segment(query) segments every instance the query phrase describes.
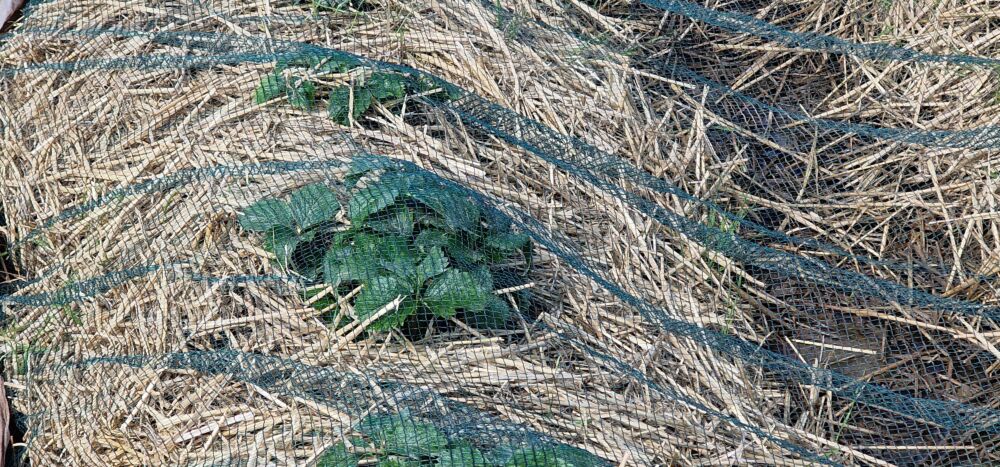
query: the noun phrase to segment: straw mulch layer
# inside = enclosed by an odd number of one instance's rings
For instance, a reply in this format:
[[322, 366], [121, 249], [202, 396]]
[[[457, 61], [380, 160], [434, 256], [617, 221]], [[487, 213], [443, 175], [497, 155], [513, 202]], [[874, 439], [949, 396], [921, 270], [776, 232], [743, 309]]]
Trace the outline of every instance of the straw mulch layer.
[[[203, 464], [244, 458], [259, 465], [307, 463], [336, 440], [358, 416], [234, 374], [105, 365], [46, 371], [54, 363], [112, 355], [156, 356], [175, 351], [230, 349], [292, 359], [306, 364], [411, 383], [626, 465], [763, 463], [792, 464], [798, 457], [773, 443], [785, 439], [848, 463], [880, 463], [831, 426], [850, 425], [832, 397], [807, 387], [790, 387], [663, 330], [546, 251], [541, 253], [532, 279], [540, 315], [512, 334], [490, 335], [463, 328], [413, 341], [394, 333], [361, 340], [329, 328], [297, 292], [270, 283], [230, 285], [189, 279], [277, 273], [266, 254], [235, 225], [237, 213], [257, 199], [283, 194], [313, 181], [342, 179], [343, 169], [282, 174], [210, 177], [152, 193], [123, 197], [29, 235], [46, 220], [121, 187], [193, 169], [279, 161], [339, 161], [362, 149], [406, 160], [527, 210], [548, 228], [565, 236], [626, 291], [665, 307], [671, 315], [771, 346], [774, 316], [761, 312], [761, 303], [786, 303], [775, 323], [796, 327], [794, 302], [772, 289], [780, 280], [742, 270], [523, 150], [460, 123], [453, 116], [414, 102], [398, 113], [380, 106], [349, 129], [336, 125], [320, 111], [305, 112], [280, 103], [253, 104], [253, 89], [274, 64], [240, 63], [192, 69], [162, 68], [30, 72], [0, 83], [0, 119], [13, 123], [0, 137], [0, 149], [11, 161], [0, 166], [0, 194], [9, 223], [2, 231], [19, 244], [19, 267], [45, 278], [18, 291], [22, 296], [55, 290], [73, 281], [152, 264], [187, 263], [151, 273], [67, 306], [9, 306], [16, 320], [5, 334], [10, 388], [19, 390], [14, 409], [31, 415], [29, 457], [39, 465]], [[896, 234], [919, 224], [937, 232], [942, 218], [965, 243], [957, 255], [967, 269], [987, 252], [988, 220], [967, 216], [985, 209], [968, 190], [980, 190], [989, 152], [959, 164], [945, 152], [906, 147], [891, 151], [933, 182], [909, 198], [887, 181], [891, 162], [813, 168], [816, 177], [862, 179], [867, 186], [785, 200], [774, 190], [747, 190], [753, 167], [721, 158], [743, 148], [736, 142], [724, 147], [709, 137], [717, 116], [684, 88], [648, 66], [661, 35], [694, 43], [757, 74], [714, 77], [751, 92], [794, 97], [836, 118], [851, 103], [866, 102], [888, 124], [954, 127], [972, 123], [929, 104], [906, 122], [907, 108], [872, 104], [871, 93], [895, 89], [899, 100], [921, 94], [928, 103], [977, 81], [974, 72], [939, 86], [904, 88], [906, 69], [850, 62], [817, 65], [797, 52], [745, 47], [733, 53], [729, 35], [687, 24], [680, 39], [655, 14], [617, 2], [561, 8], [541, 2], [504, 2], [517, 16], [497, 16], [487, 2], [368, 0], [365, 11], [312, 15], [308, 5], [291, 2], [214, 2], [210, 8], [100, 1], [83, 3], [57, 0], [39, 7], [21, 28], [183, 30], [307, 42], [426, 70], [532, 119], [642, 165], [694, 193], [756, 216], [761, 206], [784, 214], [781, 230], [812, 235], [856, 250], [889, 255], [863, 226], [837, 221], [862, 211]], [[14, 38], [0, 49], [0, 66], [186, 52], [182, 47], [140, 36], [58, 36], [37, 32]], [[973, 324], [913, 315], [880, 325], [968, 334], [990, 349]], [[782, 19], [784, 25], [806, 24], [867, 41], [863, 29], [820, 21], [807, 12]], [[861, 89], [817, 85], [792, 70], [821, 65], [829, 81], [869, 82]], [[625, 376], [583, 348], [614, 357], [644, 375], [647, 384]], [[696, 409], [679, 397], [763, 430], [770, 440]], [[713, 222], [710, 216], [679, 200], [660, 197], [659, 205]], [[875, 358], [855, 364], [861, 376], [887, 362]], [[947, 358], [948, 347], [937, 347], [914, 359]], [[916, 29], [901, 6], [888, 17]], [[610, 40], [584, 43], [570, 31]], [[346, 75], [330, 79], [339, 84], [358, 77]], [[967, 112], [983, 122], [992, 114]], [[825, 364], [828, 352], [808, 361]], [[877, 157], [879, 146], [858, 157]], [[990, 52], [984, 40], [974, 50]]]

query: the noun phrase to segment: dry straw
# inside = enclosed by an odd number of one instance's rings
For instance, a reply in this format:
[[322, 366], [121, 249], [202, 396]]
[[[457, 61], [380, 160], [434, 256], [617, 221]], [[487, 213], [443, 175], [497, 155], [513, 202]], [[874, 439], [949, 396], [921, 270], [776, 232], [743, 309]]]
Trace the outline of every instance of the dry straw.
[[[452, 0], [372, 0], [372, 12], [312, 17], [308, 5], [267, 0], [215, 2], [209, 10], [98, 0], [84, 3], [56, 0], [40, 6], [24, 26], [57, 24], [64, 29], [161, 27], [309, 42], [426, 70], [555, 129], [631, 160], [693, 193], [738, 208], [767, 207], [786, 215], [781, 228], [880, 256], [916, 255], [953, 257], [956, 267], [940, 286], [946, 294], [991, 301], [991, 289], [963, 278], [961, 271], [996, 272], [991, 255], [1000, 239], [992, 220], [994, 151], [945, 151], [907, 147], [860, 147], [848, 158], [810, 167], [811, 178], [852, 181], [839, 192], [763, 197], [738, 177], [753, 168], [719, 155], [741, 150], [738, 142], [724, 148], [707, 133], [723, 120], [690, 87], [634, 62], [624, 51], [630, 43], [654, 58], [658, 36], [688, 43], [712, 70], [715, 55], [739, 59], [726, 80], [742, 90], [799, 96], [809, 113], [839, 118], [863, 116], [887, 125], [953, 129], [997, 122], [995, 74], [931, 69], [912, 80], [913, 65], [862, 63], [775, 48], [620, 3], [504, 2], [522, 21], [500, 19], [487, 2]], [[68, 307], [11, 307], [21, 328], [5, 336], [7, 349], [48, 348], [31, 366], [95, 356], [209, 349], [219, 341], [232, 348], [413, 383], [625, 465], [792, 465], [802, 461], [772, 441], [788, 440], [846, 463], [893, 465], [840, 437], [845, 413], [831, 394], [768, 380], [759, 372], [664, 331], [544, 251], [532, 289], [546, 304], [537, 324], [528, 322], [511, 336], [488, 336], [459, 325], [459, 335], [432, 335], [415, 343], [397, 334], [358, 340], [363, 324], [343, 333], [328, 328], [300, 296], [266, 284], [229, 288], [160, 271]], [[10, 129], [0, 134], [0, 194], [8, 223], [1, 232], [18, 241], [51, 216], [111, 190], [186, 169], [304, 159], [344, 160], [355, 151], [341, 128], [321, 114], [252, 102], [254, 86], [272, 64], [218, 65], [194, 74], [175, 69], [27, 73], [0, 83], [0, 118]], [[631, 293], [654, 300], [674, 315], [763, 344], [771, 335], [770, 303], [795, 309], [798, 290], [776, 291], [773, 278], [760, 277], [667, 230], [605, 194], [514, 146], [466, 127], [445, 113], [424, 110], [414, 119], [378, 108], [346, 132], [361, 148], [412, 162], [527, 210], [551, 229], [566, 235]], [[307, 463], [338, 439], [314, 427], [348, 427], [350, 416], [311, 400], [284, 396], [231, 376], [103, 366], [30, 381], [17, 369], [18, 352], [8, 356], [8, 387], [21, 389], [13, 409], [34, 415], [28, 454], [36, 465], [134, 465], [205, 464], [243, 458], [255, 465]], [[205, 276], [277, 273], [264, 252], [235, 228], [235, 216], [249, 202], [343, 173], [333, 171], [205, 181], [119, 201], [49, 228], [22, 248], [21, 269], [35, 272], [59, 264], [51, 276], [18, 292], [29, 295], [127, 266], [188, 260]], [[784, 25], [868, 42], [880, 32], [923, 48], [954, 47], [989, 55], [1000, 35], [989, 33], [974, 4], [896, 5], [884, 12], [872, 4], [845, 5], [822, 1], [775, 3], [760, 14]], [[990, 323], [859, 306], [830, 311], [882, 322], [885, 328], [952, 336], [966, 347], [938, 346], [910, 358], [951, 361], [980, 350], [997, 353]], [[173, 51], [169, 45], [105, 35], [69, 39], [26, 35], [13, 38], [0, 49], [0, 66]], [[839, 357], [863, 359], [858, 377], [884, 381], [901, 371], [882, 360], [886, 341], [802, 333], [786, 342], [798, 359], [835, 368]], [[613, 372], [553, 331], [579, 336], [583, 344], [626, 362], [657, 384], [772, 435], [762, 439]], [[954, 375], [925, 383], [942, 397], [974, 399], [985, 375]], [[611, 39], [606, 47], [533, 24], [531, 20]], [[660, 204], [695, 217], [706, 215], [679, 199], [660, 197]], [[877, 12], [890, 30], [880, 31], [852, 10]], [[259, 17], [305, 19], [301, 21], [248, 21]], [[944, 233], [941, 248], [924, 239]], [[857, 224], [860, 214], [877, 223]]]

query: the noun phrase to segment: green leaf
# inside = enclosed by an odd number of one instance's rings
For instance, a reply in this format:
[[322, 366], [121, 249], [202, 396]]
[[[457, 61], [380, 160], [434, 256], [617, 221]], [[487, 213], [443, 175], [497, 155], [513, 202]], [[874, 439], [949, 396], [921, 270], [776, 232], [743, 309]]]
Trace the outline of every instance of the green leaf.
[[438, 89], [441, 91], [430, 97], [440, 100], [457, 100], [463, 96], [463, 91], [459, 88], [436, 77], [431, 77], [423, 75], [418, 78], [417, 87], [419, 91], [424, 92]]
[[345, 73], [361, 65], [361, 61], [357, 58], [345, 55], [330, 55], [326, 60], [319, 64], [317, 71], [322, 74], [337, 73]]
[[382, 432], [380, 437], [386, 451], [394, 454], [415, 457], [431, 455], [446, 448], [449, 440], [433, 424], [419, 423], [407, 419], [391, 425], [388, 429]]
[[323, 274], [325, 282], [335, 289], [343, 283], [354, 282], [364, 282], [379, 275], [382, 271], [375, 259], [369, 255], [357, 252], [355, 246], [339, 247], [335, 246], [328, 250], [323, 259]]
[[391, 159], [383, 156], [365, 155], [362, 155], [353, 157], [347, 173], [345, 177], [345, 182], [350, 188], [364, 175], [372, 171], [383, 169], [390, 169], [395, 167], [396, 163]]
[[286, 203], [280, 200], [274, 199], [266, 199], [257, 202], [245, 209], [242, 215], [238, 219], [239, 223], [245, 230], [259, 232], [265, 232], [277, 227], [291, 227], [293, 223], [291, 211]]
[[311, 81], [307, 81], [300, 78], [293, 78], [292, 83], [287, 87], [286, 92], [289, 101], [292, 106], [304, 110], [311, 110], [315, 99], [315, 86]]
[[340, 247], [349, 245], [353, 239], [356, 232], [349, 230], [335, 233], [332, 239], [331, 245], [334, 246]]
[[[345, 125], [349, 125], [351, 119], [356, 120], [369, 109], [372, 103], [372, 96], [371, 91], [366, 88], [355, 88], [353, 94], [353, 100], [350, 86], [343, 85], [335, 88], [331, 91], [328, 110], [330, 118], [339, 123]], [[353, 101], [353, 113], [350, 109]]]
[[381, 442], [382, 433], [390, 429], [396, 424], [400, 423], [405, 420], [410, 420], [410, 416], [407, 412], [407, 409], [403, 409], [400, 413], [378, 414], [369, 415], [356, 426], [357, 430], [369, 437], [377, 441]]
[[372, 74], [368, 79], [367, 86], [375, 98], [381, 100], [389, 98], [402, 98], [405, 94], [405, 78], [399, 74], [393, 73], [381, 73], [377, 72]]
[[415, 245], [422, 248], [441, 247], [448, 245], [449, 241], [449, 236], [443, 231], [431, 229], [424, 229], [416, 237], [414, 241]]
[[462, 266], [468, 268], [481, 263], [485, 260], [483, 253], [469, 244], [469, 242], [459, 238], [449, 236], [448, 243], [445, 248], [450, 257]]
[[429, 253], [420, 262], [417, 266], [416, 277], [416, 282], [418, 286], [422, 285], [425, 281], [442, 273], [447, 269], [448, 261], [440, 247], [430, 247]]
[[539, 446], [522, 448], [514, 452], [512, 456], [506, 463], [504, 467], [591, 467], [605, 464], [599, 458], [585, 451], [565, 445], [560, 445], [556, 447], [546, 446]]
[[444, 318], [454, 317], [458, 309], [463, 309], [471, 312], [480, 311], [485, 307], [491, 291], [484, 288], [480, 282], [469, 272], [450, 269], [435, 279], [427, 289], [424, 296], [424, 301], [436, 316]]
[[402, 458], [394, 458], [381, 458], [376, 465], [376, 467], [420, 467], [429, 465], [417, 460]]
[[347, 212], [348, 216], [351, 220], [352, 224], [359, 225], [370, 215], [375, 213], [393, 204], [400, 193], [400, 184], [391, 182], [382, 182], [368, 186], [354, 194], [349, 202]]
[[289, 207], [293, 219], [301, 229], [305, 230], [329, 220], [335, 216], [340, 207], [339, 203], [334, 192], [324, 185], [318, 183], [305, 186], [291, 194]]
[[351, 87], [345, 85], [339, 86], [333, 89], [330, 94], [328, 109], [328, 114], [331, 119], [338, 123], [345, 125], [350, 124]]
[[345, 444], [341, 442], [327, 449], [317, 461], [316, 467], [357, 467], [361, 458], [348, 450]]
[[480, 287], [490, 291], [495, 290], [493, 276], [488, 267], [482, 266], [471, 271], [472, 276], [476, 280]]
[[411, 236], [414, 229], [414, 213], [409, 207], [397, 204], [384, 213], [374, 218], [370, 218], [366, 224], [375, 231], [396, 235]]
[[493, 465], [480, 450], [466, 443], [441, 452], [437, 456], [438, 462], [437, 467], [490, 467]]
[[506, 251], [512, 251], [520, 249], [527, 245], [530, 240], [529, 236], [523, 233], [499, 232], [495, 232], [488, 235], [486, 239], [486, 244], [491, 247]]
[[295, 231], [290, 228], [282, 226], [277, 226], [265, 235], [264, 244], [265, 249], [274, 254], [280, 267], [284, 268], [288, 267], [290, 258], [295, 248], [300, 243], [300, 238]]
[[467, 324], [479, 329], [497, 329], [502, 328], [512, 319], [513, 311], [504, 299], [493, 294], [491, 294], [484, 309], [480, 311], [466, 312], [464, 318]]
[[419, 457], [430, 456], [445, 449], [448, 444], [448, 440], [434, 425], [417, 421], [412, 418], [405, 412], [396, 414], [369, 415], [356, 428], [373, 440], [384, 453], [410, 457]]
[[354, 103], [352, 117], [354, 120], [358, 120], [371, 106], [373, 102], [373, 97], [371, 91], [366, 88], [359, 89], [356, 89], [354, 95]]
[[[393, 276], [380, 276], [372, 279], [365, 283], [364, 287], [355, 300], [354, 306], [358, 321], [363, 321], [400, 296], [406, 296], [409, 292], [408, 288]], [[416, 305], [410, 301], [404, 301], [394, 310], [389, 312], [371, 324], [369, 330], [378, 331], [390, 329], [400, 326], [405, 320], [416, 311]]]
[[480, 216], [478, 206], [466, 197], [443, 186], [438, 187], [428, 186], [416, 188], [411, 192], [411, 196], [443, 216], [449, 228], [464, 230], [470, 232], [474, 231], [478, 224]]
[[388, 313], [371, 324], [367, 329], [374, 332], [382, 332], [400, 328], [410, 316], [414, 315], [418, 308], [418, 303], [411, 298], [407, 298], [402, 301], [397, 309]]
[[276, 71], [282, 71], [290, 67], [299, 68], [313, 67], [320, 63], [322, 59], [322, 56], [311, 51], [300, 54], [290, 60], [284, 59], [277, 61]]
[[395, 236], [386, 236], [381, 239], [378, 256], [381, 266], [385, 269], [394, 273], [396, 277], [409, 283], [414, 283], [416, 278], [416, 268], [417, 258], [415, 252], [411, 250], [409, 243], [406, 238]]
[[264, 77], [254, 92], [254, 97], [255, 103], [260, 104], [285, 95], [287, 86], [284, 78], [280, 73], [276, 72]]
[[[395, 236], [381, 236], [362, 232], [353, 236], [353, 244], [349, 245], [333, 246], [327, 252], [323, 260], [324, 277], [329, 285], [336, 286], [345, 282], [365, 282], [378, 276], [385, 275], [387, 262], [391, 268], [413, 269], [414, 258], [404, 238]], [[391, 264], [393, 259], [398, 257], [400, 265]]]

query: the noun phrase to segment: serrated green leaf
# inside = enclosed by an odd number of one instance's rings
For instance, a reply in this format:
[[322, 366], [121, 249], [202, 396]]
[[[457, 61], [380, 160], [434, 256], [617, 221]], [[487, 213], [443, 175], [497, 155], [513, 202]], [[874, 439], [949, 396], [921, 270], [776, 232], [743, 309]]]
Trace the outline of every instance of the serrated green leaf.
[[465, 268], [470, 268], [481, 263], [486, 259], [483, 252], [469, 244], [469, 242], [457, 237], [449, 236], [447, 239], [448, 242], [445, 249], [449, 256], [454, 259], [456, 263]]
[[399, 74], [393, 73], [386, 73], [376, 72], [371, 75], [366, 83], [367, 87], [375, 98], [381, 100], [391, 98], [401, 99], [405, 94], [405, 78]]
[[308, 185], [292, 193], [290, 197], [289, 207], [293, 219], [301, 230], [305, 230], [329, 220], [335, 216], [341, 206], [334, 192], [324, 185], [318, 183]]
[[464, 316], [465, 322], [471, 326], [480, 329], [496, 329], [503, 328], [511, 319], [513, 315], [513, 311], [504, 299], [493, 294], [491, 294], [484, 309], [480, 311], [466, 312]]
[[504, 467], [591, 467], [603, 465], [602, 461], [595, 456], [585, 451], [565, 445], [560, 445], [556, 447], [546, 446], [527, 447], [517, 450], [506, 463]]
[[423, 229], [416, 237], [414, 241], [415, 245], [422, 248], [443, 247], [449, 243], [449, 236], [443, 231], [431, 229]]
[[290, 103], [293, 107], [305, 110], [311, 110], [315, 99], [315, 85], [310, 81], [304, 80], [300, 78], [294, 78], [286, 88], [286, 94]]
[[371, 324], [367, 329], [374, 332], [382, 332], [400, 328], [408, 318], [416, 314], [418, 307], [418, 303], [409, 297], [404, 299], [396, 310], [388, 313]]
[[385, 212], [368, 220], [367, 226], [376, 231], [394, 235], [411, 236], [414, 229], [414, 214], [411, 208], [404, 205], [396, 204]]
[[400, 413], [380, 414], [375, 414], [369, 415], [356, 426], [356, 429], [367, 436], [381, 443], [382, 433], [388, 430], [393, 426], [405, 420], [410, 420], [410, 416], [405, 408]]
[[339, 443], [325, 450], [316, 463], [316, 467], [356, 467], [359, 465], [360, 457], [349, 451], [344, 443]]
[[463, 444], [443, 451], [437, 455], [438, 467], [490, 467], [493, 465], [481, 451], [472, 446], [467, 444]]
[[376, 467], [425, 467], [429, 465], [418, 460], [394, 457], [386, 457], [380, 459], [376, 465]]
[[266, 199], [257, 202], [246, 208], [243, 213], [238, 219], [239, 223], [245, 230], [257, 232], [265, 232], [277, 227], [291, 227], [293, 222], [291, 211], [288, 205], [283, 201], [275, 199]]
[[495, 289], [493, 275], [487, 266], [481, 266], [471, 271], [471, 274], [481, 288], [491, 291]]
[[260, 104], [285, 95], [287, 85], [283, 76], [279, 73], [275, 72], [264, 77], [259, 84], [254, 93], [254, 97], [255, 103]]
[[351, 86], [337, 86], [331, 91], [328, 109], [329, 117], [339, 123], [345, 125], [349, 125], [351, 119], [356, 120], [370, 108], [373, 98], [371, 91], [366, 88], [354, 88], [353, 95]]
[[361, 61], [357, 58], [345, 55], [332, 55], [324, 58], [326, 59], [318, 65], [317, 71], [322, 74], [335, 73], [345, 73], [361, 65]]
[[428, 254], [418, 263], [416, 273], [416, 282], [418, 286], [423, 284], [427, 280], [445, 272], [448, 264], [448, 261], [440, 247], [435, 246], [430, 248]]
[[328, 107], [328, 115], [334, 121], [343, 125], [350, 125], [351, 88], [348, 86], [339, 86], [331, 90]]
[[323, 276], [326, 283], [335, 289], [343, 283], [354, 282], [363, 282], [378, 275], [381, 271], [374, 258], [361, 254], [356, 254], [353, 246], [340, 247], [334, 246], [325, 255], [323, 261]]
[[[393, 276], [379, 276], [365, 282], [362, 290], [355, 300], [354, 307], [358, 320], [363, 321], [400, 296], [408, 294], [408, 288]], [[397, 321], [391, 317], [409, 311], [400, 306], [396, 311], [391, 311], [377, 321]], [[406, 316], [401, 319], [405, 320]]]
[[380, 238], [378, 256], [381, 267], [393, 273], [396, 277], [405, 282], [412, 285], [415, 281], [417, 257], [406, 238], [397, 236], [388, 235], [384, 237]]
[[530, 240], [529, 236], [523, 233], [501, 232], [495, 232], [488, 235], [486, 239], [486, 244], [491, 247], [506, 251], [512, 251], [520, 249], [527, 245]]
[[492, 292], [484, 288], [480, 282], [469, 272], [450, 269], [439, 276], [428, 286], [424, 296], [424, 301], [434, 314], [439, 317], [448, 318], [454, 317], [458, 309], [463, 309], [470, 312], [474, 312], [483, 310]]
[[335, 286], [345, 282], [365, 282], [378, 276], [385, 275], [386, 270], [383, 265], [384, 261], [394, 255], [412, 254], [402, 248], [395, 248], [395, 245], [400, 243], [399, 237], [387, 237], [366, 233], [358, 233], [353, 236], [353, 241], [352, 245], [332, 246], [327, 252], [323, 260], [324, 277], [329, 285]]
[[358, 120], [371, 106], [374, 100], [371, 91], [366, 88], [356, 89], [354, 96], [354, 101], [352, 117], [354, 120]]
[[479, 208], [471, 200], [447, 187], [424, 186], [413, 189], [410, 196], [427, 206], [442, 216], [448, 226], [453, 229], [459, 229], [471, 232], [475, 230], [480, 219]]
[[301, 240], [295, 231], [288, 227], [278, 226], [265, 234], [264, 245], [265, 249], [275, 255], [278, 265], [283, 268], [287, 268], [292, 254]]
[[381, 433], [380, 437], [386, 452], [394, 454], [413, 457], [428, 456], [447, 448], [448, 440], [433, 424], [421, 423], [406, 419], [394, 424]]
[[351, 187], [364, 175], [374, 170], [394, 168], [396, 164], [393, 160], [382, 156], [366, 155], [362, 155], [353, 157], [348, 172], [345, 177], [345, 184]]
[[368, 186], [354, 194], [349, 202], [347, 212], [348, 216], [351, 220], [352, 224], [359, 225], [366, 220], [368, 216], [377, 212], [393, 204], [400, 193], [401, 186], [397, 182], [391, 181], [382, 181]]

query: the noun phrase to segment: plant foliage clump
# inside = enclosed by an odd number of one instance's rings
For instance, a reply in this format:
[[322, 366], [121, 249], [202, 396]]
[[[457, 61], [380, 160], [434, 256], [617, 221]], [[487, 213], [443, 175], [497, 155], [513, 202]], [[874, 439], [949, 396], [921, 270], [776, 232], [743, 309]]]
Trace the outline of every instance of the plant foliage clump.
[[432, 423], [422, 421], [405, 414], [369, 416], [357, 428], [365, 437], [356, 437], [328, 448], [319, 458], [317, 467], [356, 467], [363, 464], [382, 467], [397, 466], [477, 467], [588, 467], [602, 465], [602, 461], [589, 453], [566, 445], [548, 445], [523, 447], [503, 446], [487, 451], [481, 450], [468, 440], [451, 440]]
[[[319, 100], [326, 99], [328, 117], [344, 126], [356, 121], [378, 103], [388, 104], [401, 101], [407, 95], [420, 93], [439, 99], [453, 99], [458, 97], [456, 90], [425, 76], [414, 78], [397, 71], [377, 71], [369, 73], [356, 73], [365, 68], [361, 60], [351, 56], [331, 54], [327, 56], [308, 55], [292, 60], [279, 61], [274, 71], [262, 78], [254, 93], [254, 102], [262, 104], [284, 96], [292, 107], [308, 111], [313, 110]], [[320, 83], [314, 77], [349, 73], [357, 76], [348, 84], [333, 86]]]
[[[348, 196], [343, 203], [331, 189], [322, 184], [311, 184], [291, 193], [287, 200], [276, 198], [264, 199], [248, 207], [238, 219], [244, 230], [262, 233], [264, 249], [273, 254], [278, 267], [316, 284], [322, 283], [334, 291], [333, 297], [313, 304], [322, 310], [360, 288], [349, 302], [354, 310], [351, 319], [368, 323], [367, 331], [385, 331], [404, 327], [416, 333], [424, 332], [433, 317], [444, 323], [455, 317], [478, 328], [500, 328], [510, 323], [513, 315], [512, 305], [495, 291], [526, 284], [532, 260], [532, 243], [527, 235], [513, 231], [509, 219], [476, 203], [464, 193], [424, 174], [394, 169], [385, 159], [358, 158], [347, 174]], [[528, 306], [529, 296], [526, 289], [511, 294], [517, 306]]]

